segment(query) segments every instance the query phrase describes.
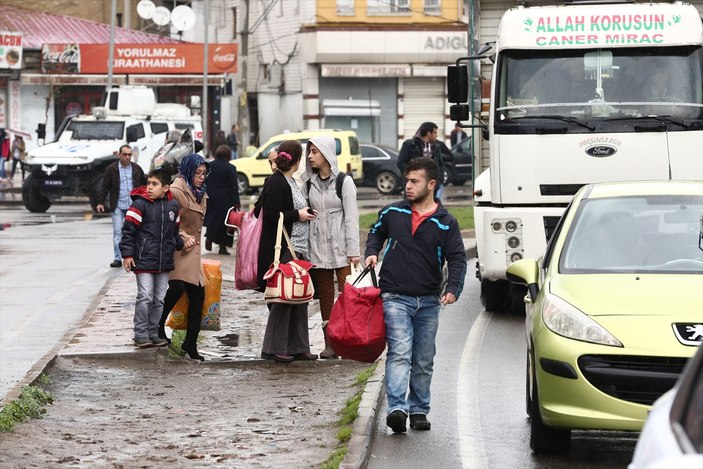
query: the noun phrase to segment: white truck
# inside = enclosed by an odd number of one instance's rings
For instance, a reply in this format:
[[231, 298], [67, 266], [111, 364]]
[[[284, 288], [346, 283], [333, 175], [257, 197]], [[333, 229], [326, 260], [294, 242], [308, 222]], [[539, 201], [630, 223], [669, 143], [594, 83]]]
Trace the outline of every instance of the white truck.
[[167, 131], [175, 129], [190, 129], [195, 139], [202, 139], [202, 125], [200, 116], [192, 116], [189, 108], [184, 105], [168, 103], [160, 104], [156, 102], [153, 89], [142, 86], [124, 86], [107, 90], [103, 107], [95, 107], [92, 115], [71, 116], [66, 118], [56, 133], [54, 142], [44, 145], [29, 152], [25, 164], [30, 174], [25, 180], [22, 190], [23, 203], [30, 212], [45, 212], [53, 201], [63, 196], [88, 196], [93, 209], [103, 201], [98, 200], [105, 167], [118, 160], [117, 153], [121, 144], [130, 144], [133, 148], [133, 161], [140, 165], [146, 174], [151, 168], [152, 158], [164, 143]]
[[[516, 6], [503, 15], [495, 45], [488, 130], [490, 166], [476, 178], [474, 189], [474, 213], [478, 255], [477, 276], [481, 282], [481, 299], [486, 309], [496, 311], [521, 308], [524, 291], [506, 281], [506, 266], [523, 257], [540, 258], [555, 227], [574, 193], [584, 184], [603, 181], [654, 179], [703, 179], [703, 28], [700, 14], [694, 6], [684, 3], [600, 3], [580, 4], [575, 1], [562, 5], [538, 6]], [[461, 90], [451, 88], [468, 84], [467, 69], [460, 60], [448, 73], [452, 120], [467, 120], [469, 112]]]

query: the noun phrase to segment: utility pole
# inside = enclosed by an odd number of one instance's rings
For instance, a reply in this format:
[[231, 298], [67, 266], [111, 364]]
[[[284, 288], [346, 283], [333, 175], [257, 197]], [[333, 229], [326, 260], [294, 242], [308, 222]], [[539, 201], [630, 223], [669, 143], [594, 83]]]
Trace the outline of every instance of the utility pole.
[[107, 88], [108, 92], [112, 88], [113, 76], [114, 48], [115, 38], [116, 16], [116, 0], [112, 0], [111, 5], [111, 24], [110, 28], [109, 51], [108, 67]]
[[209, 53], [209, 31], [210, 9], [209, 0], [205, 0], [204, 13], [204, 35], [203, 68], [203, 79], [201, 112], [203, 136], [203, 144], [205, 147], [203, 153], [207, 156], [209, 153], [210, 146], [208, 143], [209, 134], [208, 129], [209, 122], [208, 115], [208, 75]]
[[237, 123], [239, 127], [239, 139], [240, 149], [238, 149], [238, 157], [243, 156], [244, 151], [249, 144], [248, 108], [247, 89], [247, 74], [248, 52], [249, 30], [249, 0], [243, 0], [242, 4], [244, 5], [245, 11], [243, 15], [243, 22], [241, 32], [241, 47], [239, 51], [239, 66], [241, 92], [238, 101], [238, 110]]

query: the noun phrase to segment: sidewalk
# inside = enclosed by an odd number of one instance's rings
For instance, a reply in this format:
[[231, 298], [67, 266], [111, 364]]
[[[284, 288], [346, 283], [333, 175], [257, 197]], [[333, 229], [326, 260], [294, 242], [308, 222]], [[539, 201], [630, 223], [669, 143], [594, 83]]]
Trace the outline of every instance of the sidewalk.
[[[136, 354], [168, 355], [168, 348], [155, 348], [140, 350], [132, 344], [133, 316], [136, 287], [134, 276], [116, 268], [115, 275], [107, 282], [94, 302], [85, 315], [83, 322], [65, 336], [63, 342], [46, 355], [5, 398], [17, 397], [22, 386], [33, 383], [59, 357], [65, 358], [78, 357], [128, 359]], [[208, 362], [245, 362], [254, 365], [265, 362], [259, 358], [269, 312], [258, 291], [237, 291], [234, 287], [234, 255], [225, 256], [204, 252], [202, 257], [222, 261], [223, 278], [221, 304], [221, 331], [201, 331], [198, 349]], [[347, 468], [365, 467], [368, 460], [370, 443], [375, 430], [375, 424], [382, 400], [384, 388], [384, 357], [379, 360], [375, 374], [368, 381], [359, 406], [359, 412], [348, 446], [348, 453], [340, 467]], [[309, 333], [312, 353], [319, 353], [324, 347], [318, 301], [312, 301], [309, 310]], [[463, 238], [469, 257], [475, 256], [475, 238]], [[324, 387], [326, 380], [325, 373], [319, 373], [320, 386]]]

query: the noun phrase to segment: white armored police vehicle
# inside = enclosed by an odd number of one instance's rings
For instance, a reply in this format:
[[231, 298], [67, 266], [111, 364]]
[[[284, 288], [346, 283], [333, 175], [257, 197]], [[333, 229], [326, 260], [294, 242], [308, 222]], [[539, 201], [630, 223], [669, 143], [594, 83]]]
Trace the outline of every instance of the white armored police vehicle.
[[189, 107], [179, 104], [157, 104], [153, 89], [142, 86], [123, 86], [107, 91], [104, 106], [95, 108], [92, 115], [68, 116], [57, 130], [54, 141], [29, 152], [25, 164], [30, 174], [24, 182], [22, 193], [24, 205], [31, 212], [45, 212], [53, 201], [63, 196], [89, 196], [92, 208], [103, 202], [98, 200], [105, 167], [118, 160], [117, 153], [120, 145], [129, 144], [133, 149], [133, 159], [146, 173], [150, 170], [153, 156], [163, 145], [168, 131], [176, 129], [191, 129], [194, 138], [202, 140], [202, 125], [200, 116], [192, 116]]

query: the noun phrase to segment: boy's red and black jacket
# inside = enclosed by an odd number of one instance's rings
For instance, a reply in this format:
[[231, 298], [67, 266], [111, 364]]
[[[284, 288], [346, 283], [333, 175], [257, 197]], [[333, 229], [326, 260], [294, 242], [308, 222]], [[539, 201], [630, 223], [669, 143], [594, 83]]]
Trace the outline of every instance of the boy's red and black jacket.
[[130, 195], [133, 201], [125, 216], [120, 245], [121, 254], [123, 258], [133, 258], [135, 262], [135, 272], [166, 272], [171, 271], [175, 268], [174, 257], [175, 250], [181, 250], [184, 244], [179, 232], [180, 217], [178, 204], [169, 191], [162, 199], [152, 200], [148, 198], [146, 186], [141, 186], [131, 191]]

